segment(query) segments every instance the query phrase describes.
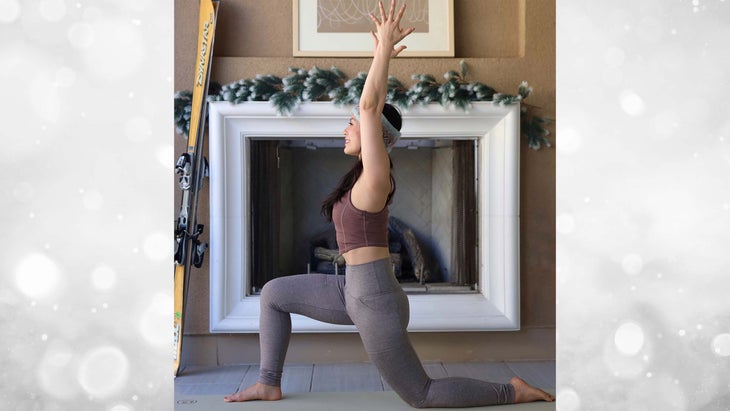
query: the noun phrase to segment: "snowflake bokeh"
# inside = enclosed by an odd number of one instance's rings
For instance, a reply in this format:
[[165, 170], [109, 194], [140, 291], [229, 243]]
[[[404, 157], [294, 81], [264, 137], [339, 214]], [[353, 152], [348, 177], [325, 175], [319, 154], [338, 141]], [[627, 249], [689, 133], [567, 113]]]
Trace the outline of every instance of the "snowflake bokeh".
[[558, 64], [557, 190], [558, 374], [558, 409], [725, 410], [730, 402], [729, 358], [730, 304], [726, 290], [730, 289], [729, 226], [730, 125], [725, 95], [730, 59], [725, 39], [729, 37], [730, 5], [722, 1], [558, 2], [557, 24]]
[[0, 201], [4, 226], [2, 258], [5, 268], [0, 276], [0, 339], [3, 343], [0, 402], [5, 410], [112, 410], [171, 409], [173, 400], [172, 355], [172, 216], [171, 201], [172, 138], [169, 120], [172, 116], [173, 30], [173, 2], [42, 0], [0, 0], [0, 80], [4, 86], [1, 163], [3, 171]]

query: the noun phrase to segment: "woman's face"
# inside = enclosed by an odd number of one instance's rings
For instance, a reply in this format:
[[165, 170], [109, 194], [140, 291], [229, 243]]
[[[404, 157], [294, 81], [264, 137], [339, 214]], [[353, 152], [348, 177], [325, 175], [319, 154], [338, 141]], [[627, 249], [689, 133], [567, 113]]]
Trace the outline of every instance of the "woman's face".
[[344, 131], [345, 145], [344, 150], [345, 154], [356, 156], [360, 154], [361, 149], [360, 130], [360, 124], [353, 114], [350, 118], [347, 126]]

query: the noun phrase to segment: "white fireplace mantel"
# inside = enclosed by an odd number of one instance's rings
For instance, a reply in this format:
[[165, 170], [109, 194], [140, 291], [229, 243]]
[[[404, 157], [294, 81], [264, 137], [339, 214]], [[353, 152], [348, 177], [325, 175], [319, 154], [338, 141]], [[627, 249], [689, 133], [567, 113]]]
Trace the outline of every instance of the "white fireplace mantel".
[[[399, 145], [406, 145], [409, 139], [437, 138], [442, 139], [477, 138], [479, 150], [478, 181], [479, 294], [410, 295], [410, 331], [456, 331], [517, 330], [520, 326], [519, 255], [519, 105], [496, 106], [489, 102], [476, 102], [468, 112], [457, 109], [445, 109], [436, 104], [414, 107], [403, 113], [403, 136]], [[248, 293], [250, 286], [249, 265], [250, 205], [247, 161], [251, 139], [304, 139], [321, 138], [342, 139], [342, 133], [351, 109], [324, 102], [305, 103], [290, 116], [279, 116], [269, 102], [248, 102], [235, 105], [227, 102], [213, 102], [209, 110], [210, 210], [210, 331], [214, 333], [244, 333], [259, 332], [259, 297]], [[299, 315], [292, 315], [293, 332], [354, 332], [354, 326], [325, 324]]]

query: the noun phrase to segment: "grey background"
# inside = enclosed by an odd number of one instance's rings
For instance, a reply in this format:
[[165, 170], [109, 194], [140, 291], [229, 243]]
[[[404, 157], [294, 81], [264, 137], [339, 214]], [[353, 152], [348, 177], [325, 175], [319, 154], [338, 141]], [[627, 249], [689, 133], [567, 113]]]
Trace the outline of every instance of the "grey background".
[[730, 123], [726, 98], [730, 60], [730, 2], [717, 0], [682, 1], [557, 1], [557, 209], [556, 224], [558, 409], [562, 411], [597, 409], [624, 410], [730, 410], [730, 269], [728, 247], [730, 243]]
[[2, 246], [0, 286], [0, 408], [6, 410], [160, 410], [172, 408], [172, 239], [173, 223], [171, 182], [175, 157], [172, 147], [173, 47], [173, 1], [1, 0], [0, 7], [0, 82], [2, 90], [0, 139]]
[[[730, 57], [730, 0], [557, 1], [558, 99], [556, 142], [557, 155], [558, 409], [727, 410], [730, 403], [730, 319], [728, 244], [730, 211], [730, 119], [726, 97]], [[170, 184], [175, 156], [171, 140], [173, 52], [172, 2], [128, 1], [0, 0], [0, 82], [3, 92], [0, 161], [3, 241], [0, 283], [0, 403], [5, 410], [159, 410], [172, 408], [171, 356], [173, 191]]]

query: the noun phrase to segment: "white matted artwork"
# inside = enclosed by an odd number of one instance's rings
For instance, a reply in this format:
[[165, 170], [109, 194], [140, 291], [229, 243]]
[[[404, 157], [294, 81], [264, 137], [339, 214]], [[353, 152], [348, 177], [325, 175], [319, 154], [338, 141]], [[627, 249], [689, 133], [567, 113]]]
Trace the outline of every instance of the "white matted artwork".
[[[293, 56], [321, 56], [356, 57], [372, 56], [373, 42], [370, 31], [374, 29], [374, 25], [368, 16], [371, 12], [379, 16], [377, 0], [293, 0]], [[401, 28], [416, 27], [415, 31], [402, 42], [408, 47], [398, 56], [411, 57], [454, 57], [453, 10], [453, 0], [409, 0], [401, 24]], [[390, 2], [384, 1], [386, 12], [390, 6]], [[397, 7], [403, 3], [399, 1]]]

